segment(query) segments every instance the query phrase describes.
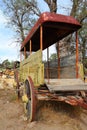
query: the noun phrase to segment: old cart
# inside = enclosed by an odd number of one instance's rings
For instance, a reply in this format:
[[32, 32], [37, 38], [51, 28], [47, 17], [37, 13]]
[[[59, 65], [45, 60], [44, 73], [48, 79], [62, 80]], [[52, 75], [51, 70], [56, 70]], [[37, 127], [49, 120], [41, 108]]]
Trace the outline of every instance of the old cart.
[[[22, 56], [21, 55], [21, 60], [20, 65], [19, 72], [16, 76], [17, 85], [19, 86], [24, 85], [25, 89], [24, 94], [22, 98], [25, 104], [26, 110], [27, 115], [30, 121], [34, 120], [35, 116], [36, 108], [36, 104], [37, 100], [52, 100], [65, 102], [72, 105], [78, 105], [86, 109], [87, 109], [87, 104], [86, 99], [87, 93], [86, 95], [87, 87], [87, 86], [84, 81], [83, 67], [81, 62], [79, 62], [78, 41], [78, 39], [77, 30], [81, 28], [81, 26], [79, 22], [72, 17], [71, 16], [67, 16], [51, 13], [46, 12], [40, 15], [40, 17], [26, 38], [23, 42], [21, 47], [20, 52], [24, 57], [24, 60]], [[67, 68], [68, 71], [67, 76], [63, 70], [64, 67], [61, 66], [61, 61], [60, 56], [59, 45], [58, 48], [58, 54], [57, 65], [50, 66], [49, 55], [49, 47], [58, 41], [64, 38], [75, 31], [76, 33], [76, 48], [75, 61], [73, 65]], [[47, 47], [47, 62], [44, 63], [42, 59], [43, 50], [46, 49]], [[72, 73], [71, 74], [71, 75], [68, 74]], [[71, 67], [74, 66], [73, 68]]]

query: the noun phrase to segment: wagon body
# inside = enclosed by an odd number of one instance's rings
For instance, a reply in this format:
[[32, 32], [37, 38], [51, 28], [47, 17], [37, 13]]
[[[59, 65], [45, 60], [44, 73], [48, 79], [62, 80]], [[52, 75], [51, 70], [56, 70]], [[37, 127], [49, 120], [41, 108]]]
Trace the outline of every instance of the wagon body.
[[[40, 15], [40, 17], [34, 26], [31, 30], [26, 38], [23, 42], [20, 51], [24, 56], [24, 60], [21, 59], [19, 75], [18, 82], [25, 83], [25, 88], [26, 98], [23, 97], [23, 100], [26, 102], [28, 111], [30, 117], [29, 118], [31, 122], [34, 118], [36, 105], [36, 99], [41, 100], [52, 100], [63, 101], [68, 103], [72, 105], [79, 105], [87, 109], [86, 98], [87, 94], [86, 96], [87, 87], [84, 81], [84, 78], [83, 65], [79, 60], [78, 43], [78, 39], [77, 30], [81, 28], [81, 26], [79, 22], [72, 17], [71, 16], [67, 16], [51, 13], [46, 12]], [[70, 34], [74, 33], [72, 32], [76, 32], [76, 52], [74, 62], [72, 57], [64, 60], [69, 62], [70, 65], [69, 59], [75, 64], [73, 64], [67, 67], [67, 62], [64, 62], [65, 67], [63, 67], [63, 66], [60, 59], [60, 55], [59, 46], [58, 47], [58, 57], [57, 62], [53, 62], [56, 64], [51, 63], [49, 60], [49, 46], [50, 46], [64, 38]], [[47, 48], [47, 61], [45, 64], [42, 59], [43, 51], [43, 50]], [[66, 75], [66, 71], [67, 69], [68, 73]]]
[[32, 79], [34, 84], [34, 86], [38, 87], [42, 84], [44, 84], [44, 64], [42, 62], [42, 54], [41, 50], [40, 50], [36, 52], [30, 56], [26, 59], [21, 62], [20, 64], [20, 68], [19, 77], [21, 82], [24, 82], [29, 75]]

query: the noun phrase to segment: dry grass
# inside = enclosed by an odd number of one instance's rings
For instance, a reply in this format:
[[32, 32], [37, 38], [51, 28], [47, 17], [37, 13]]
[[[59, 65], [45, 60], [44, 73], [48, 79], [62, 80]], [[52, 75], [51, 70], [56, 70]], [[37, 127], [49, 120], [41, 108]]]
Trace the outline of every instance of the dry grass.
[[37, 113], [37, 120], [42, 120], [47, 119], [48, 121], [51, 117], [52, 118], [56, 116], [56, 118], [60, 116], [58, 115], [61, 114], [64, 116], [64, 115], [73, 119], [74, 118], [78, 118], [80, 116], [82, 109], [80, 107], [76, 106], [72, 106], [68, 104], [62, 102], [50, 101], [40, 101], [38, 102]]

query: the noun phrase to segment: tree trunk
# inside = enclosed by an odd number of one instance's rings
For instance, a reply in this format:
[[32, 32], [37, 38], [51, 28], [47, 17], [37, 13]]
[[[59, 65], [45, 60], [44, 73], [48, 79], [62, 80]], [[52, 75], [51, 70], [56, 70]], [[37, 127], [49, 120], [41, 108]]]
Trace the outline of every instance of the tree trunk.
[[52, 12], [56, 13], [57, 11], [57, 0], [44, 0], [47, 4], [50, 10], [50, 12]]

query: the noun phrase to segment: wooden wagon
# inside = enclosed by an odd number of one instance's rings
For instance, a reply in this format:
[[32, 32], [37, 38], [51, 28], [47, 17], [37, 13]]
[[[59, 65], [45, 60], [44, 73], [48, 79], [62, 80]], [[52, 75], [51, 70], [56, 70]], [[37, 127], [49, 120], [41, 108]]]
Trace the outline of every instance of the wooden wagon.
[[[65, 102], [72, 105], [78, 105], [86, 109], [87, 109], [87, 105], [86, 98], [87, 94], [86, 93], [87, 89], [87, 85], [85, 84], [84, 79], [83, 66], [81, 62], [79, 62], [78, 41], [78, 37], [77, 30], [81, 28], [80, 24], [77, 20], [70, 16], [66, 16], [58, 14], [50, 13], [46, 12], [40, 15], [40, 17], [23, 42], [21, 46], [20, 53], [24, 56], [24, 60], [22, 56], [21, 56], [20, 60], [21, 59], [19, 71], [18, 75], [16, 72], [16, 80], [18, 88], [19, 90], [19, 85], [21, 88], [21, 84], [24, 85], [25, 89], [24, 94], [22, 98], [25, 103], [26, 111], [28, 117], [30, 121], [33, 121], [35, 117], [36, 109], [36, 105], [37, 100], [49, 100], [60, 101]], [[70, 34], [74, 33], [72, 32], [76, 32], [76, 50], [75, 59], [74, 70], [73, 68], [74, 75], [70, 77], [69, 76], [69, 75], [66, 77], [61, 68], [60, 58], [59, 45], [58, 47], [58, 51], [57, 66], [50, 66], [49, 55], [49, 46], [50, 46], [64, 38]], [[45, 66], [45, 64], [42, 59], [43, 50], [46, 49], [47, 47], [47, 61]], [[71, 73], [68, 69], [68, 74]], [[71, 65], [70, 68], [72, 68]]]

